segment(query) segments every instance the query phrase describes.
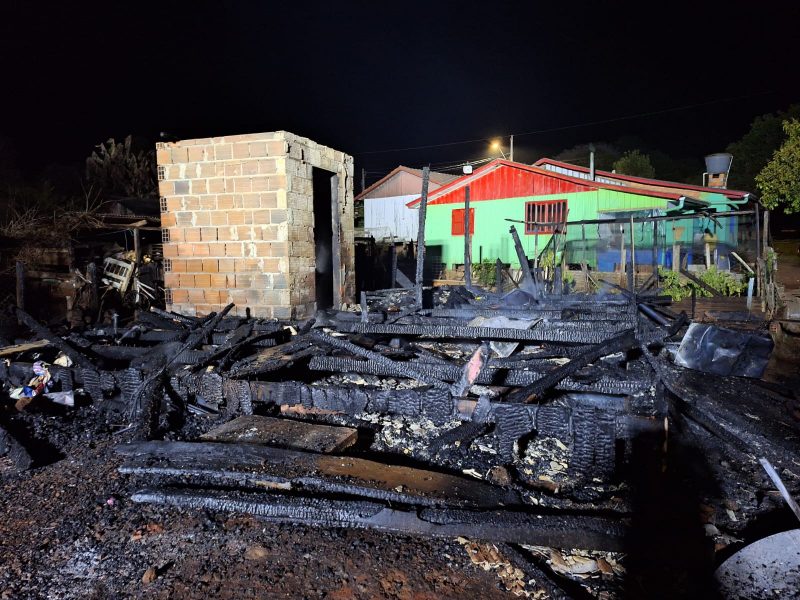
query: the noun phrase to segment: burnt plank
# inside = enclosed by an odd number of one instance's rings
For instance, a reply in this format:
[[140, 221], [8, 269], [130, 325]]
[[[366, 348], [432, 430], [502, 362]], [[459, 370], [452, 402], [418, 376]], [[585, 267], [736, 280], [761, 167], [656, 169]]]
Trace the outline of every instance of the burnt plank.
[[357, 430], [349, 427], [328, 425], [257, 415], [243, 415], [219, 426], [200, 436], [202, 440], [214, 442], [234, 442], [259, 444], [324, 453], [329, 453], [342, 450], [354, 444], [357, 438]]
[[490, 340], [504, 340], [526, 342], [554, 342], [580, 344], [599, 343], [620, 329], [616, 328], [604, 329], [596, 323], [586, 322], [586, 327], [577, 327], [572, 324], [584, 325], [579, 322], [570, 322], [571, 324], [562, 327], [562, 323], [537, 326], [532, 329], [495, 328], [445, 325], [414, 325], [350, 323], [342, 325], [340, 330], [355, 333], [447, 339]]
[[517, 493], [464, 477], [352, 457], [318, 454], [251, 444], [227, 444], [207, 442], [159, 442], [120, 445], [115, 449], [127, 459], [120, 472], [129, 472], [158, 474], [157, 469], [187, 470], [187, 475], [194, 471], [202, 471], [209, 475], [258, 477], [304, 489], [341, 493], [428, 505], [446, 505], [486, 507], [521, 503]]
[[604, 356], [618, 352], [626, 351], [637, 346], [638, 343], [634, 334], [633, 330], [627, 330], [599, 344], [591, 347], [573, 358], [567, 363], [547, 373], [536, 381], [512, 394], [508, 399], [513, 402], [527, 402], [540, 397], [543, 393], [557, 384], [567, 377], [575, 373], [584, 366]]
[[154, 503], [186, 508], [220, 510], [253, 515], [270, 522], [289, 523], [301, 523], [313, 526], [367, 528], [388, 532], [452, 538], [460, 536], [488, 541], [518, 543], [558, 547], [618, 551], [623, 550], [626, 528], [619, 521], [603, 517], [576, 515], [567, 516], [534, 514], [499, 510], [472, 510], [428, 508], [411, 510], [391, 508], [379, 502], [335, 500], [320, 498], [288, 497], [274, 494], [268, 496], [230, 492], [215, 492], [172, 489], [139, 490], [131, 497], [135, 502]]
[[95, 368], [91, 361], [87, 357], [50, 330], [37, 322], [33, 317], [17, 307], [16, 314], [19, 321], [29, 328], [35, 335], [48, 340], [51, 344], [67, 356], [77, 365], [86, 368]]

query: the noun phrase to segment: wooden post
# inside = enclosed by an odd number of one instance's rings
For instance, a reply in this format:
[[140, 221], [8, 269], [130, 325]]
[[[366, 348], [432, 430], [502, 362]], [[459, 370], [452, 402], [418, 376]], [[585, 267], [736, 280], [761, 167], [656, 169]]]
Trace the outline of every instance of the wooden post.
[[396, 246], [394, 242], [394, 237], [392, 237], [392, 242], [390, 248], [390, 254], [391, 260], [390, 271], [391, 275], [390, 288], [394, 288], [396, 286], [397, 276], [397, 253]]
[[767, 250], [769, 246], [769, 224], [770, 210], [764, 210], [763, 219], [763, 229], [762, 242], [763, 246], [762, 253], [765, 259], [767, 254]]
[[495, 264], [495, 285], [497, 293], [502, 293], [502, 278], [503, 264], [498, 257]]
[[658, 222], [654, 220], [653, 223], [653, 234], [652, 253], [651, 262], [653, 275], [656, 289], [659, 287], [658, 260]]
[[629, 285], [629, 290], [633, 293], [635, 290], [635, 278], [636, 274], [635, 269], [636, 262], [635, 261], [635, 241], [634, 218], [631, 214], [630, 221], [630, 228], [631, 264], [631, 271], [628, 277]]
[[16, 264], [16, 304], [18, 308], [25, 310], [25, 267], [23, 261], [17, 259]]
[[468, 184], [465, 188], [465, 202], [464, 225], [465, 229], [464, 236], [464, 259], [465, 285], [470, 288], [472, 284], [471, 273], [471, 255], [470, 232], [471, 221], [470, 216], [470, 187]]
[[624, 285], [625, 283], [626, 258], [625, 245], [625, 238], [624, 225], [620, 224], [621, 229], [620, 244], [620, 260], [619, 264], [620, 272], [620, 285]]
[[680, 244], [674, 241], [672, 251], [672, 271], [676, 272], [680, 272], [680, 267], [681, 253]]
[[423, 283], [423, 271], [425, 251], [425, 226], [430, 168], [427, 165], [423, 170], [421, 197], [419, 209], [417, 245], [416, 286], [415, 292], [417, 305], [421, 308], [423, 303], [422, 291]]
[[140, 233], [140, 229], [137, 227], [133, 227], [133, 239], [134, 249], [135, 263], [138, 267], [141, 261], [141, 252]]
[[367, 300], [366, 291], [361, 291], [360, 295], [361, 321], [363, 323], [368, 323], [369, 319], [368, 318], [368, 305]]
[[511, 225], [509, 231], [513, 239], [518, 260], [520, 264], [520, 268], [522, 275], [523, 289], [531, 293], [538, 294], [538, 291], [536, 281], [530, 270], [527, 257], [526, 256], [518, 234], [514, 225]]
[[341, 231], [339, 197], [339, 175], [333, 175], [330, 179], [331, 201], [332, 237], [332, 251], [333, 299], [333, 305], [336, 310], [341, 309], [342, 299], [342, 290]]
[[89, 280], [90, 292], [89, 309], [94, 319], [97, 315], [99, 294], [98, 293], [97, 265], [93, 260], [87, 265], [87, 276]]

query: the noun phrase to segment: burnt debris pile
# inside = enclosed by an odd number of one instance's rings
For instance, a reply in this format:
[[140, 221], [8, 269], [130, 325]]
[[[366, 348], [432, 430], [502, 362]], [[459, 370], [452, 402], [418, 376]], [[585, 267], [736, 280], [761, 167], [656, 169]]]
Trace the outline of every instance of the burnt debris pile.
[[[475, 539], [535, 547], [620, 551], [628, 549], [637, 503], [626, 490], [642, 465], [641, 450], [645, 445], [660, 471], [667, 469], [669, 443], [678, 432], [720, 456], [729, 493], [764, 507], [763, 495], [741, 497], [741, 475], [764, 487], [755, 459], [764, 456], [786, 476], [788, 487], [797, 487], [797, 424], [791, 415], [794, 398], [751, 377], [764, 367], [768, 339], [756, 334], [716, 335], [703, 347], [694, 331], [689, 344], [680, 345], [689, 320], [669, 310], [669, 298], [641, 293], [572, 294], [540, 289], [532, 278], [531, 285], [504, 295], [470, 287], [435, 288], [422, 305], [412, 290], [393, 289], [367, 293], [352, 311], [321, 311], [314, 320], [292, 322], [228, 316], [229, 308], [201, 319], [154, 309], [140, 313], [133, 324], [58, 335], [17, 309], [18, 320], [40, 340], [4, 349], [0, 374], [12, 398], [3, 411], [24, 410], [35, 402], [98, 405], [120, 441], [121, 471], [138, 483], [133, 501], [252, 514], [266, 520]], [[24, 441], [0, 428], [0, 448], [21, 470], [32, 466]], [[728, 376], [704, 367], [715, 360], [697, 356], [698, 349], [729, 354]]]

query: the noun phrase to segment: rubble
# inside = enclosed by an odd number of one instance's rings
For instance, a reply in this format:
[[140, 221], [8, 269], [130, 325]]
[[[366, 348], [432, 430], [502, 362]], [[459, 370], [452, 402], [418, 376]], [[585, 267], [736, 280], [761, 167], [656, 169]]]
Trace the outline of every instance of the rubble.
[[[121, 473], [135, 488], [129, 499], [136, 503], [249, 515], [265, 521], [461, 539], [474, 561], [502, 575], [505, 587], [527, 597], [567, 597], [587, 581], [597, 589], [618, 590], [625, 576], [625, 553], [636, 547], [638, 498], [631, 490], [642, 460], [666, 465], [672, 443], [704, 444], [745, 472], [762, 455], [778, 468], [790, 490], [800, 485], [797, 425], [783, 410], [796, 401], [788, 391], [728, 374], [686, 368], [686, 351], [672, 355], [681, 340], [688, 346], [696, 324], [685, 335], [686, 315], [671, 315], [658, 294], [571, 294], [554, 292], [531, 271], [529, 287], [507, 296], [473, 287], [435, 289], [432, 304], [418, 305], [415, 290], [369, 292], [352, 311], [327, 310], [302, 323], [229, 315], [232, 305], [201, 319], [155, 309], [141, 312], [133, 324], [56, 333], [17, 308], [19, 320], [46, 343], [20, 344], [0, 350], [4, 358], [0, 374], [8, 391], [48, 374], [44, 396], [63, 400], [62, 412], [92, 407], [115, 433]], [[712, 539], [733, 544], [751, 516], [767, 508], [739, 491], [733, 508], [720, 507]], [[17, 439], [0, 428], [0, 451], [23, 470], [37, 463], [26, 451], [36, 438]], [[534, 548], [530, 572], [499, 557], [517, 552], [510, 544]], [[692, 523], [656, 533], [664, 544], [676, 543]], [[149, 565], [140, 580], [156, 586], [163, 568]], [[764, 484], [762, 476], [751, 472], [753, 490]], [[19, 408], [4, 407], [3, 426]], [[743, 356], [751, 348], [747, 340], [736, 347]]]

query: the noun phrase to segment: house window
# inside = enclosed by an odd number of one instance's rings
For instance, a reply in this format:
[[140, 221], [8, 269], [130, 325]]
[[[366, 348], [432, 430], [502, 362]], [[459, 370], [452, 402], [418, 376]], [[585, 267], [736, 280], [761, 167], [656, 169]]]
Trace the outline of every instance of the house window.
[[[465, 209], [453, 209], [451, 217], [451, 235], [465, 235], [465, 227], [464, 223]], [[470, 235], [474, 234], [475, 228], [475, 219], [474, 208], [470, 208]]]
[[[564, 221], [567, 215], [567, 200], [552, 200], [554, 201], [534, 202], [526, 202], [525, 207], [525, 234], [552, 234], [554, 231], [554, 223], [560, 223]], [[533, 223], [546, 223], [549, 225], [541, 225], [537, 226]]]

